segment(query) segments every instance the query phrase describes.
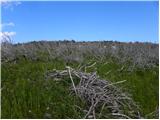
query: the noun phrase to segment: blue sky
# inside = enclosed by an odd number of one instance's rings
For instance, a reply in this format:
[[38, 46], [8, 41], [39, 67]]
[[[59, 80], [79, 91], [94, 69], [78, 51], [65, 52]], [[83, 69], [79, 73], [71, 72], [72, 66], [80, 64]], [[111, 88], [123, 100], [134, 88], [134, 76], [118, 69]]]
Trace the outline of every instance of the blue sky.
[[57, 40], [72, 39], [80, 41], [111, 40], [130, 42], [130, 41], [151, 42], [158, 42], [158, 1], [140, 1], [124, 1], [126, 2], [118, 1], [111, 1], [113, 2], [105, 1], [100, 2], [96, 1], [92, 2], [82, 1], [73, 1], [68, 2], [62, 1], [58, 2], [54, 1], [47, 2], [43, 1], [39, 2], [28, 1], [24, 1], [17, 5], [13, 5], [11, 10], [9, 7], [2, 6], [1, 14], [2, 16], [2, 32], [12, 32], [12, 38], [14, 42], [26, 42], [36, 40]]

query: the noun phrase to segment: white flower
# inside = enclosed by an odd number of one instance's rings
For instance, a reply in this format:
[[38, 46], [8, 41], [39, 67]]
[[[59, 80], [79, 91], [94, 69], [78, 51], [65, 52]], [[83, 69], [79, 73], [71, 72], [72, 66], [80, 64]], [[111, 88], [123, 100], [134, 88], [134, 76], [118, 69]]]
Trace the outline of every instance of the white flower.
[[46, 110], [49, 110], [49, 107], [47, 107]]

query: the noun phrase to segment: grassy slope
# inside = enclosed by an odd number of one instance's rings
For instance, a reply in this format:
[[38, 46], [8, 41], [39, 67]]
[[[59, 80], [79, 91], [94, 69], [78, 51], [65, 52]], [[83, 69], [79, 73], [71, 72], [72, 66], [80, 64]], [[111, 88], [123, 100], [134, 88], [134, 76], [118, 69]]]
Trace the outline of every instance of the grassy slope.
[[[46, 81], [44, 78], [44, 75], [47, 70], [56, 69], [64, 69], [65, 64], [61, 61], [43, 62], [31, 62], [22, 60], [19, 64], [3, 64], [1, 72], [2, 72], [2, 118], [62, 118], [82, 118], [84, 115], [75, 105], [85, 108], [85, 103], [78, 98], [73, 95], [71, 95], [69, 90], [70, 82], [69, 78], [61, 82], [57, 82], [50, 80]], [[132, 72], [127, 72], [126, 70], [118, 71], [122, 66], [116, 64], [111, 62], [105, 65], [104, 62], [100, 62], [93, 68], [86, 70], [89, 72], [93, 71], [96, 69], [101, 78], [108, 80], [114, 81], [127, 80], [122, 86], [124, 87], [127, 92], [131, 93], [133, 98], [140, 106], [143, 116], [155, 110], [156, 107], [158, 107], [158, 67], [150, 70], [142, 70], [144, 71], [138, 69]], [[78, 66], [72, 63], [71, 67]], [[107, 75], [106, 73], [111, 70]]]

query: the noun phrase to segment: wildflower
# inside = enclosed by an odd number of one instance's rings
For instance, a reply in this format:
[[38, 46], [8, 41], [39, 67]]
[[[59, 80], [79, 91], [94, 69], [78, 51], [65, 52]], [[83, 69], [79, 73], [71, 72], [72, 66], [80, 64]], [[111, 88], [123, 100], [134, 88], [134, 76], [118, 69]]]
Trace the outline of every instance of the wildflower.
[[49, 107], [47, 107], [46, 110], [49, 110]]

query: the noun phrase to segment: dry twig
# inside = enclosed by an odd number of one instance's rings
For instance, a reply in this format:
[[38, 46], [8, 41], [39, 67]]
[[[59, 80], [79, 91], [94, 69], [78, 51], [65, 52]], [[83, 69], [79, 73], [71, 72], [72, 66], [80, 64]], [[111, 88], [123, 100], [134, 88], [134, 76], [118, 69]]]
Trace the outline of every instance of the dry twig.
[[[102, 116], [102, 112], [104, 108], [108, 109], [108, 110], [114, 118], [139, 118], [139, 116], [137, 115], [139, 112], [137, 108], [137, 106], [131, 98], [123, 92], [117, 87], [114, 85], [119, 84], [125, 82], [126, 80], [115, 82], [117, 83], [112, 83], [108, 80], [104, 80], [100, 79], [96, 72], [92, 73], [88, 73], [74, 70], [74, 69], [68, 66], [67, 65], [67, 70], [58, 71], [50, 72], [51, 77], [66, 76], [70, 75], [69, 76], [72, 82], [72, 86], [71, 90], [75, 91], [75, 94], [81, 98], [81, 99], [85, 100], [89, 107], [89, 109], [84, 118], [94, 118], [100, 117]], [[72, 76], [78, 77], [80, 81], [79, 82], [76, 86], [74, 82]], [[97, 117], [96, 113], [97, 109], [99, 109], [100, 106], [101, 110], [100, 108], [100, 113]], [[128, 111], [125, 110], [127, 109]]]

